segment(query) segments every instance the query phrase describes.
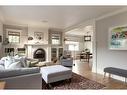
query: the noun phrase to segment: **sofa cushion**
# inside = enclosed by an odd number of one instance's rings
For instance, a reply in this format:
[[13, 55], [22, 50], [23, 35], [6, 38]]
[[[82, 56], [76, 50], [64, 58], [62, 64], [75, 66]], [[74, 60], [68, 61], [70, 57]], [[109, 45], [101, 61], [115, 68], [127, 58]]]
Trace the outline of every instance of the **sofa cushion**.
[[4, 66], [0, 64], [0, 70], [4, 70], [5, 69]]
[[20, 61], [16, 61], [18, 62], [11, 63], [8, 67], [7, 69], [13, 69], [18, 68], [22, 68], [22, 65]]
[[15, 62], [14, 58], [10, 56], [6, 57], [4, 60], [4, 64], [6, 70], [9, 66], [11, 64]]
[[15, 62], [20, 61], [22, 63], [22, 67], [28, 67], [26, 62], [27, 58], [25, 56], [19, 57], [21, 56], [18, 55], [14, 56], [14, 58]]
[[4, 67], [4, 60], [0, 60], [0, 65], [3, 65]]
[[31, 74], [35, 73], [39, 73], [40, 71], [41, 70], [37, 67], [32, 67], [34, 68], [24, 68], [10, 69], [0, 70], [0, 78], [5, 78], [18, 76], [23, 75]]

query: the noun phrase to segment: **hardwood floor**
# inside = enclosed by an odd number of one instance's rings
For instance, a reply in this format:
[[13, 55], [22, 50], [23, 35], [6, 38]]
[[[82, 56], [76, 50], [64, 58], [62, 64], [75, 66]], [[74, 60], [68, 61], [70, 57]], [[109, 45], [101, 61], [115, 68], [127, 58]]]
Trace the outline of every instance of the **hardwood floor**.
[[103, 77], [103, 75], [98, 74], [91, 72], [92, 65], [90, 64], [92, 63], [88, 63], [81, 61], [77, 60], [75, 61], [74, 62], [75, 66], [71, 67], [73, 68], [73, 72], [74, 72], [83, 76], [91, 80], [93, 80], [103, 84], [106, 86], [104, 89], [127, 89], [127, 84], [125, 84], [125, 83], [115, 79], [110, 78], [110, 80], [107, 76], [104, 80]]

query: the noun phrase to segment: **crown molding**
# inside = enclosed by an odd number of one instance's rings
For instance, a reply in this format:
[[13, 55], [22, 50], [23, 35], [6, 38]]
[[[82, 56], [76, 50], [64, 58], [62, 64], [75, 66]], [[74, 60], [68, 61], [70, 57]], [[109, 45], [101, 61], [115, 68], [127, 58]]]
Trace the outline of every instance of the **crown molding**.
[[70, 30], [84, 26], [86, 26], [90, 24], [93, 24], [94, 26], [95, 21], [97, 21], [111, 16], [116, 15], [120, 13], [125, 12], [127, 11], [127, 7], [124, 7], [124, 8], [117, 10], [111, 13], [109, 13], [105, 15], [99, 16], [99, 17], [87, 20], [84, 21], [80, 23], [74, 25], [65, 29], [64, 28], [64, 32], [70, 31]]
[[94, 24], [95, 19], [94, 21], [94, 19], [90, 19], [90, 20], [83, 21], [82, 23], [76, 24], [72, 26], [65, 29], [64, 28], [64, 32], [67, 32], [76, 28], [84, 27], [85, 26], [89, 25]]
[[105, 15], [101, 16], [97, 18], [95, 18], [95, 21], [99, 20], [110, 17], [111, 16], [118, 15], [116, 14], [122, 13], [127, 11], [127, 7], [125, 7], [123, 8], [118, 10], [111, 13], [109, 13]]

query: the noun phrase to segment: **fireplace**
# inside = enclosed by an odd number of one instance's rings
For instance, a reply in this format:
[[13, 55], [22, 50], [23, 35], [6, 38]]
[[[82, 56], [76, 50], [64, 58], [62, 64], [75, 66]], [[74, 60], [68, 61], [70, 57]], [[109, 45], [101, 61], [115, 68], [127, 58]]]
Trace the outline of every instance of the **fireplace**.
[[33, 58], [38, 59], [40, 60], [38, 61], [46, 61], [46, 53], [44, 49], [40, 48], [39, 48], [36, 50], [35, 51], [33, 54]]

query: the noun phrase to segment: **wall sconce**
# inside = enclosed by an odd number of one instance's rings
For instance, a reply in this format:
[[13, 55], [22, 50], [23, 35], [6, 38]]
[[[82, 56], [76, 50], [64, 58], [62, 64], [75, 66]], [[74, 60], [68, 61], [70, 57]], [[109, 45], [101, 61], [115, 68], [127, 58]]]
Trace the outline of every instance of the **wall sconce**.
[[28, 37], [28, 40], [33, 40], [33, 37]]
[[84, 41], [91, 41], [91, 36], [89, 35], [85, 36], [84, 37]]

